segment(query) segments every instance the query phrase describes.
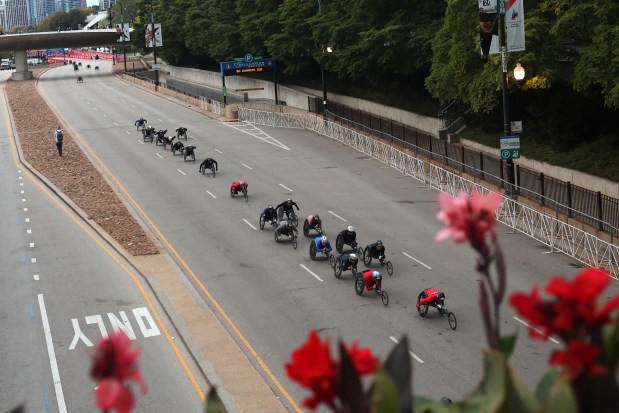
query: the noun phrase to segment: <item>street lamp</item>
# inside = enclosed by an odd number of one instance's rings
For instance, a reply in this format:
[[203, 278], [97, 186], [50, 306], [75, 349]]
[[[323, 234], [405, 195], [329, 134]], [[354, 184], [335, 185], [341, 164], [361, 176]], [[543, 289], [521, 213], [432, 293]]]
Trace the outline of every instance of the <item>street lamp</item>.
[[[509, 136], [512, 134], [511, 127], [509, 99], [508, 78], [507, 65], [507, 50], [506, 41], [505, 18], [504, 0], [499, 0], [500, 4], [499, 23], [499, 32], [500, 50], [502, 66], [502, 95], [503, 107], [504, 129], [504, 135]], [[507, 189], [506, 187], [506, 192], [509, 196], [514, 195], [515, 177], [513, 159], [506, 159]]]
[[[322, 80], [323, 102], [323, 111], [325, 116], [326, 116], [327, 106], [327, 97], [326, 80], [326, 76], [324, 68], [324, 63], [321, 62], [321, 76]], [[333, 51], [331, 47], [330, 46], [324, 47], [324, 45], [320, 52], [326, 53], [324, 52], [330, 53]]]
[[151, 12], [151, 40], [153, 44], [153, 51], [155, 70], [155, 84], [157, 88], [159, 85], [159, 72], [157, 68], [156, 42], [155, 31], [154, 15], [154, 11], [153, 0], [150, 0]]
[[518, 63], [517, 64], [514, 70], [514, 76], [515, 80], [519, 82], [523, 80], [525, 76], [525, 69], [520, 65], [522, 64]]

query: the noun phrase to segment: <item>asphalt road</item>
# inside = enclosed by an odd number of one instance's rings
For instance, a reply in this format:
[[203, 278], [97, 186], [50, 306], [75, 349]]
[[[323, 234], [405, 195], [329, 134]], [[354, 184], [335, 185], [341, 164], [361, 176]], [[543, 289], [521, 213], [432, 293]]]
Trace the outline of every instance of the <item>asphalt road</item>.
[[[138, 396], [135, 412], [172, 411], [200, 411], [202, 404], [199, 392], [206, 390], [206, 384], [196, 371], [186, 370], [178, 360], [188, 358], [186, 351], [175, 344], [172, 337], [175, 333], [143, 279], [95, 233], [60, 199], [38, 181], [29, 171], [18, 164], [4, 98], [2, 96], [4, 109], [0, 121], [0, 215], [4, 218], [0, 234], [0, 331], [0, 408], [3, 412], [22, 404], [27, 412], [96, 412], [93, 391], [95, 384], [89, 373], [94, 346], [101, 336], [122, 328], [142, 351], [138, 365], [147, 382], [148, 394]], [[190, 376], [197, 380], [198, 388], [193, 385]]]
[[[189, 108], [127, 84], [109, 74], [105, 65], [100, 73], [87, 73], [84, 84], [77, 84], [70, 68], [53, 69], [44, 75], [39, 84], [72, 129], [131, 197], [131, 202], [153, 231], [157, 230], [217, 300], [272, 373], [297, 402], [306, 394], [286, 377], [284, 366], [292, 350], [305, 340], [309, 329], [317, 329], [333, 340], [358, 341], [384, 357], [402, 335], [408, 335], [413, 362], [415, 392], [437, 398], [444, 395], [456, 399], [473, 390], [481, 375], [481, 351], [486, 347], [477, 299], [479, 277], [474, 270], [476, 257], [469, 247], [448, 242], [437, 244], [433, 239], [442, 226], [436, 219], [438, 193], [380, 163], [324, 137], [302, 130], [261, 127], [215, 121]], [[320, 213], [327, 235], [335, 235], [348, 225], [355, 225], [361, 246], [381, 238], [395, 269], [393, 277], [385, 276], [383, 286], [391, 299], [386, 309], [375, 294], [356, 295], [350, 274], [336, 280], [327, 262], [311, 261], [308, 256], [309, 240], [301, 238], [297, 251], [288, 243], [275, 244], [271, 230], [257, 230], [259, 214], [267, 204], [276, 204], [291, 196], [300, 206], [300, 220], [312, 213]], [[536, 283], [546, 283], [553, 274], [573, 275], [580, 271], [571, 267], [569, 258], [559, 254], [546, 254], [546, 248], [533, 240], [499, 226], [499, 238], [508, 258], [508, 292], [528, 290]], [[507, 303], [500, 314], [503, 333], [520, 331], [520, 338], [512, 362], [531, 386], [545, 373], [549, 352], [560, 347], [559, 343], [531, 341]], [[167, 129], [170, 136], [178, 125], [188, 127], [188, 144], [196, 145], [197, 162], [188, 162], [151, 142], [144, 143], [133, 122], [141, 116], [158, 129]], [[430, 285], [445, 291], [447, 307], [457, 315], [459, 328], [455, 331], [434, 311], [424, 320], [416, 314], [415, 301], [419, 292]], [[230, 197], [229, 186], [236, 178], [249, 181], [249, 201]], [[217, 159], [220, 168], [215, 178], [198, 174], [198, 163], [207, 156]], [[270, 374], [259, 367], [267, 380]], [[272, 384], [277, 395], [283, 391]]]

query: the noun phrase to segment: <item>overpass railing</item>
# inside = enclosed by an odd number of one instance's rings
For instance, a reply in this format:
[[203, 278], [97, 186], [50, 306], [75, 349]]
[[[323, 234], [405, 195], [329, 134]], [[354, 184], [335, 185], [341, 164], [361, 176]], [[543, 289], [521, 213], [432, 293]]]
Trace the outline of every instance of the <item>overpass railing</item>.
[[[387, 164], [397, 170], [412, 177], [434, 189], [455, 195], [462, 190], [469, 194], [474, 190], [484, 193], [490, 192], [490, 190], [435, 163], [418, 156], [406, 153], [390, 144], [384, 143], [364, 135], [354, 130], [317, 116], [306, 114], [302, 115], [260, 111], [246, 108], [239, 108], [239, 120], [267, 126], [288, 127], [290, 117], [295, 119], [295, 128], [302, 122], [305, 128], [340, 142]], [[546, 213], [535, 209], [516, 200], [500, 194], [504, 201], [502, 206], [496, 215], [497, 220], [509, 227], [538, 241], [549, 247], [549, 252], [561, 252], [588, 266], [607, 270], [612, 278], [619, 279], [619, 246], [612, 244]]]

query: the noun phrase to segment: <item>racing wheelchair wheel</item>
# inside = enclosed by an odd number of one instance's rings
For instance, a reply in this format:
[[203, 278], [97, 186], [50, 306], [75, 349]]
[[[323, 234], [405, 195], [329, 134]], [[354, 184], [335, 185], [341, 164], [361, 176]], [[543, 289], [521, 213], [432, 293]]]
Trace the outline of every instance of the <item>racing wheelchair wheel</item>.
[[329, 261], [332, 268], [335, 268], [336, 263], [336, 259], [334, 255], [330, 253], [328, 256]]
[[387, 270], [388, 275], [391, 276], [393, 275], [393, 266], [391, 262], [392, 261], [386, 261], [385, 263]]
[[297, 244], [298, 246], [297, 239], [297, 235], [295, 234], [293, 234], [293, 238], [292, 242], [294, 250], [295, 249], [297, 249]]
[[364, 290], [365, 286], [364, 278], [362, 273], [358, 273], [356, 277], [355, 284], [355, 292], [360, 296], [362, 295]]
[[308, 237], [309, 235], [309, 223], [307, 219], [305, 219], [303, 226], [303, 233], [305, 237]]
[[292, 211], [291, 215], [291, 219], [295, 227], [298, 227], [298, 217], [294, 211]]
[[316, 241], [312, 240], [309, 251], [310, 258], [311, 260], [315, 260], [316, 258], [316, 247], [315, 242]]
[[386, 307], [388, 306], [389, 300], [387, 292], [384, 290], [382, 290], [380, 294], [383, 305]]
[[342, 270], [342, 261], [341, 257], [338, 257], [335, 262], [334, 273], [335, 276], [338, 280], [341, 276]]
[[248, 202], [248, 192], [246, 188], [244, 188], [242, 192], [246, 202]]
[[454, 331], [457, 327], [457, 320], [455, 314], [451, 312], [448, 312], [447, 317], [448, 315], [448, 320], [450, 328]]
[[363, 252], [363, 261], [366, 266], [368, 266], [371, 264], [372, 258], [370, 255], [368, 247], [365, 247], [364, 251]]
[[343, 236], [340, 234], [339, 233], [336, 239], [336, 251], [341, 254], [343, 250], [343, 244], [344, 246], [343, 240]]
[[275, 230], [274, 235], [274, 239], [276, 243], [279, 243], [279, 236], [277, 232]]
[[261, 213], [259, 220], [259, 226], [261, 230], [263, 230], [265, 225], [265, 222], [264, 213]]
[[213, 178], [215, 178], [216, 174], [216, 171], [215, 166], [211, 166], [211, 169]]
[[183, 160], [186, 161], [187, 156], [185, 151], [184, 153], [183, 151]]
[[[421, 317], [426, 317], [426, 316], [428, 312], [429, 306], [428, 304], [424, 304], [424, 305], [417, 307], [418, 312]], [[424, 292], [420, 293], [418, 297], [417, 302], [418, 303], [423, 299], [425, 298], [425, 294], [423, 293]]]
[[234, 190], [231, 189], [230, 192], [231, 197], [234, 198]]

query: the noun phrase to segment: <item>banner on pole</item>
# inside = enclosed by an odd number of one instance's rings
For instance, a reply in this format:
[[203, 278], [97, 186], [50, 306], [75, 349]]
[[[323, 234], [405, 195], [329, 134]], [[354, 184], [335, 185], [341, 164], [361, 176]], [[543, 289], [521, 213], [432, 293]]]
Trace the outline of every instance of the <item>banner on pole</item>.
[[479, 21], [480, 43], [480, 52], [482, 55], [495, 54], [499, 54], [499, 26], [498, 19], [497, 0], [478, 0], [479, 10]]
[[146, 47], [152, 48], [153, 47], [162, 47], [162, 39], [161, 24], [155, 23], [154, 26], [154, 31], [152, 28], [153, 25], [149, 24], [146, 27], [145, 35], [145, 39]]
[[524, 11], [523, 0], [506, 0], [506, 39], [508, 52], [524, 51], [525, 49]]
[[124, 25], [121, 29], [121, 24], [116, 24], [116, 32], [118, 36], [117, 41], [118, 42], [122, 43], [123, 41], [128, 42], [130, 41], [130, 30], [129, 23], [124, 23]]

